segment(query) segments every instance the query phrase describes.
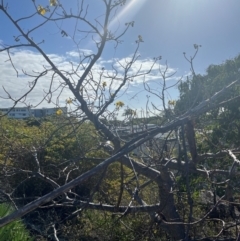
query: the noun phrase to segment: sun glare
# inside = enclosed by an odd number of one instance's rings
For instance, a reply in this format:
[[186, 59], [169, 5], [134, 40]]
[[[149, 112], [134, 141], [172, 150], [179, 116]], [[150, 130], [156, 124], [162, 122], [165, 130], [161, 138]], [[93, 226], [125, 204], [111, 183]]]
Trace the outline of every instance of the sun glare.
[[[135, 15], [137, 14], [137, 13], [141, 8], [146, 1], [147, 0], [132, 0], [128, 2], [126, 6], [124, 6], [120, 12], [112, 21], [109, 26], [110, 28], [114, 26], [115, 24], [119, 22], [119, 19], [126, 19], [128, 22], [128, 18], [131, 17], [131, 18]], [[131, 22], [133, 19], [130, 19]]]

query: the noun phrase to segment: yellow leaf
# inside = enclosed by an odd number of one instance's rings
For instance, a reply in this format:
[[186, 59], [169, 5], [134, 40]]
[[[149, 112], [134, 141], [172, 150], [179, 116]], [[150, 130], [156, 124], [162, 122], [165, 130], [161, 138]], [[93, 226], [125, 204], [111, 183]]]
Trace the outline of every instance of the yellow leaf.
[[67, 105], [68, 104], [71, 104], [72, 103], [72, 99], [70, 98], [66, 100]]
[[50, 6], [56, 6], [57, 5], [57, 1], [55, 0], [50, 0]]
[[116, 108], [118, 109], [124, 106], [124, 103], [121, 101], [117, 101], [115, 104]]
[[42, 15], [43, 15], [48, 11], [40, 5], [38, 7], [38, 13]]
[[169, 100], [168, 102], [168, 106], [169, 105], [175, 106], [176, 102], [175, 100]]
[[60, 109], [59, 108], [56, 112], [57, 115], [62, 115], [63, 111]]

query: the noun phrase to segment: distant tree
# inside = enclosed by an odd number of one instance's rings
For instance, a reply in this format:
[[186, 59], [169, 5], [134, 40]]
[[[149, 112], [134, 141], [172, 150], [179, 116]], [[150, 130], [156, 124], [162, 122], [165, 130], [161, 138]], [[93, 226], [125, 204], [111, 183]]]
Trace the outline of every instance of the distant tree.
[[127, 118], [131, 118], [135, 116], [136, 116], [136, 111], [132, 109], [128, 108], [124, 110], [123, 116], [126, 116]]

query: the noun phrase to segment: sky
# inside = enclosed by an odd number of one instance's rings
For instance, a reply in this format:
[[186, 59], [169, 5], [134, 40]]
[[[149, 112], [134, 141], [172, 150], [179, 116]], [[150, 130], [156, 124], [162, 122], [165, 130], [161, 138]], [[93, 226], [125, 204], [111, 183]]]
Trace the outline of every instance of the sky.
[[[140, 111], [145, 108], [147, 101], [160, 108], [163, 102], [155, 95], [161, 95], [162, 79], [158, 69], [164, 70], [168, 66], [167, 74], [171, 76], [167, 81], [167, 85], [170, 86], [180, 79], [185, 80], [187, 75], [190, 75], [190, 64], [184, 59], [183, 52], [186, 52], [186, 56], [193, 56], [195, 50], [193, 44], [202, 45], [194, 61], [195, 72], [203, 75], [210, 64], [222, 64], [226, 59], [230, 59], [240, 54], [240, 0], [128, 0], [111, 19], [110, 30], [117, 35], [124, 29], [125, 23], [134, 21], [134, 27], [129, 28], [126, 34], [121, 37], [122, 42], [115, 48], [114, 44], [107, 45], [93, 72], [93, 79], [99, 78], [99, 72], [103, 67], [108, 71], [112, 65], [117, 69], [120, 78], [123, 74], [122, 67], [132, 56], [136, 48], [136, 41], [141, 34], [143, 40], [137, 52], [139, 56], [134, 66], [129, 71], [133, 74], [141, 68], [141, 73], [148, 70], [152, 64], [154, 57], [162, 56], [159, 65], [154, 66], [150, 75], [137, 77], [126, 85], [118, 96], [118, 100], [122, 101], [130, 108]], [[79, 63], [79, 54], [87, 54], [96, 52], [96, 46], [94, 42], [98, 40], [96, 36], [90, 34], [86, 36], [81, 30], [89, 30], [87, 26], [82, 23], [76, 24], [76, 21], [69, 20], [56, 23], [50, 22], [30, 34], [37, 43], [44, 41], [40, 46], [44, 52], [64, 71], [69, 71]], [[19, 48], [10, 51], [15, 69], [13, 68], [6, 52], [0, 52], [0, 97], [0, 107], [9, 107], [14, 103], [6, 99], [9, 95], [14, 98], [18, 98], [30, 88], [33, 78], [27, 77], [23, 73], [33, 74], [42, 71], [47, 66], [45, 61], [36, 50], [29, 48]], [[59, 88], [52, 94], [52, 98], [41, 102], [41, 100], [48, 91], [51, 78], [48, 74], [39, 80], [35, 88], [26, 98], [25, 103], [41, 107], [49, 107], [55, 104], [62, 106], [71, 95], [66, 89], [62, 93]], [[14, 41], [15, 36], [19, 36], [19, 31], [0, 10], [0, 47], [25, 41], [20, 38], [19, 42]], [[8, 12], [15, 20], [29, 15], [36, 12], [32, 2], [28, 0], [17, 1], [13, 0], [4, 0], [8, 7]], [[102, 0], [85, 0], [85, 4], [89, 4], [87, 15], [88, 20], [102, 22], [104, 10]], [[33, 18], [20, 21], [21, 26], [25, 32], [44, 21], [43, 17], [37, 14]], [[165, 97], [167, 101], [179, 98], [177, 88], [173, 87], [167, 91]], [[77, 11], [77, 0], [67, 1], [60, 2], [73, 12]], [[35, 0], [36, 5], [45, 7], [49, 4], [48, 0]], [[115, 90], [119, 85], [119, 81], [115, 80], [106, 96]], [[152, 90], [152, 94], [145, 91], [143, 81]], [[60, 82], [56, 79], [53, 85], [57, 89]], [[62, 28], [69, 36], [62, 37], [61, 32]], [[88, 94], [94, 90], [89, 86]], [[73, 35], [77, 42], [72, 41]], [[75, 43], [78, 43], [78, 51]]]

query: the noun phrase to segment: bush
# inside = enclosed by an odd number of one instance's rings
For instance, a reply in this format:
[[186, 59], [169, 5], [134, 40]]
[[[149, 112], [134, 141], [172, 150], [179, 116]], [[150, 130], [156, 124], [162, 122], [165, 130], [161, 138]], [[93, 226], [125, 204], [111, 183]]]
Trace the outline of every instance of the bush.
[[[26, 229], [24, 225], [21, 221], [18, 220], [13, 222], [1, 228], [0, 229], [0, 240], [3, 241], [31, 241], [33, 240], [30, 235], [28, 231]], [[13, 208], [7, 204], [0, 204], [0, 217], [3, 217], [7, 215], [13, 211]]]

